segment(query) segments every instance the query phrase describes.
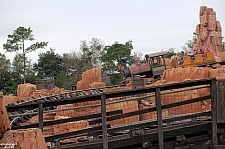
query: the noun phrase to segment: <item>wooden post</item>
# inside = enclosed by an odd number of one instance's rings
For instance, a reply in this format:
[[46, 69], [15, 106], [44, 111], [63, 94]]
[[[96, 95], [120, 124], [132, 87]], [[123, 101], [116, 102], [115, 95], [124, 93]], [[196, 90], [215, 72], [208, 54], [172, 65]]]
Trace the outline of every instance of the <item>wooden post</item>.
[[39, 122], [39, 130], [40, 128], [43, 134], [43, 104], [41, 103], [37, 106], [39, 106], [39, 110], [38, 108], [39, 112], [38, 110], [39, 114], [38, 112], [39, 116], [38, 114]]
[[219, 80], [221, 81], [217, 81], [217, 123], [224, 123], [225, 125], [225, 113], [224, 115], [225, 111], [225, 80]]
[[160, 88], [156, 88], [155, 96], [156, 98], [156, 103], [157, 113], [157, 117], [158, 133], [158, 139], [159, 149], [164, 149], [164, 144], [163, 135], [162, 120], [162, 116], [161, 101]]
[[101, 97], [101, 106], [102, 120], [102, 135], [103, 149], [108, 149], [108, 145], [107, 130], [106, 115], [106, 98], [104, 94], [102, 94]]
[[212, 128], [212, 145], [216, 145], [218, 144], [217, 135], [217, 93], [216, 84], [216, 80], [214, 80], [216, 79], [212, 80], [210, 91], [211, 97], [211, 112]]
[[134, 74], [132, 72], [131, 77], [132, 89], [135, 89], [134, 82]]

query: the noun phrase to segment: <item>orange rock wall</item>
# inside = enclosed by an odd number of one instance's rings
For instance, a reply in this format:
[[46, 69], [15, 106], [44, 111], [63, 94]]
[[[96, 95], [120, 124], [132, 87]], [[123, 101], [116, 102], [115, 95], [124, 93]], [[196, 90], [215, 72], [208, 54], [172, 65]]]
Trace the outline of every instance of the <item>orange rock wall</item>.
[[[179, 102], [192, 99], [195, 98], [200, 97], [198, 91], [196, 90], [190, 90], [188, 91], [175, 93], [163, 95], [162, 94], [161, 99], [162, 105], [170, 104], [172, 103]], [[203, 112], [202, 106], [202, 102], [197, 102], [189, 104], [166, 109], [168, 110], [168, 112], [169, 116], [173, 115], [182, 114], [192, 113], [199, 112]]]
[[161, 83], [174, 82], [182, 82], [188, 80], [193, 80], [200, 79], [211, 78], [216, 77], [216, 79], [221, 80], [221, 79], [225, 79], [225, 67], [221, 67], [216, 69], [213, 69], [209, 67], [187, 67], [181, 68], [183, 67], [177, 67], [179, 68], [174, 68], [165, 70], [162, 76], [160, 81]]

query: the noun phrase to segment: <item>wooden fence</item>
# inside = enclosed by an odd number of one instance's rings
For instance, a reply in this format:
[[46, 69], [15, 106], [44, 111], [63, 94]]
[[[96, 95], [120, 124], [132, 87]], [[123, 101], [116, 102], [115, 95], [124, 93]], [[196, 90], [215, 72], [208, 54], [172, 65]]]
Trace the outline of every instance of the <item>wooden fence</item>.
[[[73, 143], [52, 147], [53, 148], [63, 148], [67, 149], [72, 148], [103, 148], [103, 149], [124, 147], [126, 146], [138, 144], [147, 145], [161, 149], [168, 148], [172, 148], [176, 145], [169, 140], [176, 138], [175, 140], [179, 142], [179, 140], [188, 142], [189, 138], [193, 144], [194, 143], [190, 136], [194, 134], [200, 134], [195, 136], [194, 142], [204, 138], [212, 140], [212, 145], [218, 145], [217, 134], [217, 119], [220, 123], [224, 123], [224, 100], [223, 95], [224, 82], [217, 81], [214, 79], [204, 79], [202, 80], [198, 80], [151, 87], [113, 92], [107, 92], [99, 94], [80, 97], [75, 97], [67, 93], [61, 94], [58, 100], [43, 101], [11, 106], [7, 107], [7, 111], [10, 112], [32, 109], [38, 109], [38, 115], [39, 123], [12, 128], [15, 129], [21, 129], [39, 127], [43, 132], [43, 127], [84, 120], [88, 121], [89, 127], [83, 129], [45, 137], [46, 142], [53, 142], [71, 138], [75, 138], [85, 136], [86, 138], [77, 143]], [[52, 106], [68, 105], [69, 104], [76, 104], [77, 106], [63, 110], [85, 109], [93, 109], [94, 106], [98, 111], [87, 113], [91, 110], [85, 110], [87, 111], [84, 115], [58, 120], [43, 122], [43, 109]], [[154, 104], [141, 109], [140, 106], [147, 101]], [[202, 102], [209, 107], [204, 109], [198, 107]], [[219, 92], [217, 92], [217, 84], [223, 85]], [[223, 102], [219, 104], [217, 98], [222, 99]], [[137, 103], [138, 108], [131, 106], [136, 104]], [[57, 112], [57, 110], [51, 110], [48, 112]], [[211, 129], [211, 134], [209, 137], [208, 133]], [[49, 96], [45, 98], [53, 98], [53, 96]], [[153, 116], [152, 118], [148, 118], [148, 116]], [[115, 107], [114, 109], [110, 107]]]

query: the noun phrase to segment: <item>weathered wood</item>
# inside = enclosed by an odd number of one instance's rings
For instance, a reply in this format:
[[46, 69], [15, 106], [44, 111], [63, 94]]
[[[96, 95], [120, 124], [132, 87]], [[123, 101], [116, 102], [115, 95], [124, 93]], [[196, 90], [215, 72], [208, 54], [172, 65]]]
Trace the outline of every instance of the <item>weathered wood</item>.
[[[50, 101], [42, 102], [43, 106], [43, 107], [56, 106], [61, 105], [70, 104], [88, 101], [92, 101], [99, 100], [101, 99], [101, 95], [86, 95], [88, 96], [80, 97], [75, 97], [59, 99], [56, 101]], [[133, 90], [129, 90], [111, 93], [104, 93], [106, 96], [106, 98], [112, 98], [124, 96], [129, 96], [134, 95], [147, 93], [151, 92], [155, 92], [155, 88], [157, 87], [148, 87], [146, 88], [141, 88]], [[189, 87], [193, 86], [200, 85], [210, 84], [213, 79], [204, 79], [202, 80], [198, 80], [186, 82], [176, 83], [167, 85], [159, 86], [161, 89], [159, 90], [165, 90], [178, 88]], [[37, 108], [39, 103], [34, 102], [36, 103], [29, 103], [17, 105], [11, 105], [6, 107], [8, 112], [12, 112], [20, 110], [34, 109]]]
[[[76, 131], [74, 131], [66, 133], [56, 135], [45, 137], [45, 141], [47, 142], [51, 142], [55, 140], [56, 139], [60, 139], [58, 140], [72, 138], [82, 136], [87, 136], [89, 132], [100, 130], [101, 130], [102, 126], [96, 126], [98, 127], [94, 127], [80, 130]], [[107, 128], [111, 127], [109, 126], [111, 125], [107, 125]]]
[[107, 129], [106, 114], [106, 99], [104, 94], [102, 94], [101, 97], [101, 106], [102, 120], [102, 135], [103, 149], [108, 149], [108, 144]]
[[[120, 131], [140, 128], [149, 128], [149, 126], [153, 125], [157, 125], [157, 120], [155, 119], [152, 119], [148, 120], [136, 122], [129, 124], [128, 124], [117, 126], [112, 127], [108, 129], [108, 133], [112, 133]], [[186, 114], [177, 115], [177, 116], [166, 117], [166, 118], [162, 120], [164, 124], [165, 123], [177, 121], [179, 121], [192, 118], [202, 116], [209, 116], [211, 115], [211, 111], [207, 112], [202, 112]]]
[[36, 86], [37, 90], [45, 89], [50, 90], [54, 88], [55, 84], [54, 77], [46, 77], [48, 78], [41, 79], [36, 81]]
[[77, 84], [74, 83], [70, 84], [70, 89], [71, 91], [75, 91], [76, 89], [76, 85]]
[[225, 111], [225, 81], [217, 81], [217, 123], [225, 123], [225, 113], [224, 115]]
[[102, 83], [103, 81], [106, 85], [107, 86], [111, 86], [112, 84], [111, 83], [110, 76], [102, 76]]
[[[114, 115], [116, 116], [107, 117], [107, 121], [110, 121], [119, 119], [128, 117], [132, 116], [146, 113], [156, 111], [156, 107], [152, 107], [152, 108], [143, 109], [138, 111], [134, 111], [122, 114]], [[183, 105], [192, 103], [201, 101], [206, 100], [211, 98], [211, 96], [209, 95], [207, 96], [205, 96], [201, 97], [188, 100], [186, 100], [179, 102], [169, 104], [165, 105], [162, 105], [161, 108], [163, 109], [170, 108]], [[96, 124], [101, 122], [101, 120], [93, 120], [88, 123], [91, 125]]]
[[43, 134], [43, 105], [41, 104], [39, 104], [39, 110], [38, 108], [39, 114], [38, 118], [39, 122], [39, 130], [40, 128]]
[[162, 114], [161, 103], [160, 88], [156, 88], [156, 92], [155, 93], [156, 97], [155, 101], [156, 99], [157, 114], [157, 118], [158, 138], [159, 149], [164, 149], [164, 143], [163, 136], [162, 121]]
[[165, 149], [168, 149], [177, 148], [175, 147], [180, 148], [188, 148], [192, 147], [192, 149], [194, 145], [201, 145], [197, 147], [196, 146], [194, 147], [201, 149], [199, 148], [203, 149], [204, 146], [207, 141], [211, 139], [211, 137], [210, 136], [206, 134], [207, 135], [202, 135], [188, 138], [184, 138], [186, 139], [180, 143], [175, 142], [177, 141], [172, 141], [164, 143]]
[[[163, 128], [164, 135], [164, 139], [172, 138], [178, 136], [176, 135], [185, 134], [194, 134], [199, 132], [203, 132], [207, 133], [208, 132], [206, 131], [211, 129], [211, 123], [209, 122], [195, 122], [187, 124], [182, 124], [170, 127]], [[157, 129], [146, 130], [146, 135], [142, 137], [138, 138], [139, 137], [130, 137], [130, 134], [126, 134], [117, 136], [111, 137], [108, 138], [109, 148], [116, 148], [125, 146], [132, 145], [140, 143], [152, 141], [156, 141], [158, 140], [157, 135]], [[102, 139], [99, 139], [91, 141], [77, 143], [73, 144], [70, 144], [66, 146], [63, 145], [57, 148], [53, 148], [56, 149], [67, 149], [71, 148], [83, 149], [102, 148]]]
[[83, 96], [79, 96], [68, 98], [66, 97], [61, 99], [45, 101], [46, 102], [41, 101], [29, 103], [20, 104], [18, 105], [14, 105], [6, 106], [7, 110], [7, 112], [11, 112], [23, 110], [26, 110], [38, 108], [38, 104], [41, 103], [43, 104], [43, 108], [45, 107], [62, 105], [69, 104], [77, 103], [81, 102], [94, 101], [99, 100], [101, 99], [101, 95], [93, 94], [91, 95]]
[[218, 144], [217, 133], [217, 93], [216, 84], [216, 80], [214, 79], [213, 81], [212, 79], [210, 91], [211, 97], [211, 109], [212, 115], [211, 113], [212, 129], [212, 145], [216, 145]]

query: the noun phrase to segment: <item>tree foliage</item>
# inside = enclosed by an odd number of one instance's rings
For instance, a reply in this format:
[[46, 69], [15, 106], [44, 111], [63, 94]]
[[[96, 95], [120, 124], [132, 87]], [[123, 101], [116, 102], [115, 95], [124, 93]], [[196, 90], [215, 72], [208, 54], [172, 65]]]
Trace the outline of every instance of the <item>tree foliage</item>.
[[30, 28], [18, 27], [13, 33], [12, 35], [8, 35], [8, 38], [6, 44], [3, 44], [3, 48], [7, 51], [5, 52], [16, 52], [18, 56], [20, 56], [23, 60], [23, 71], [24, 83], [26, 83], [26, 55], [27, 53], [35, 51], [35, 50], [40, 48], [44, 48], [47, 46], [48, 42], [37, 42], [27, 47], [25, 47], [25, 41], [31, 41], [35, 40], [33, 33], [32, 35], [32, 31]]
[[88, 69], [96, 67], [101, 67], [101, 63], [100, 58], [104, 49], [105, 45], [104, 44], [101, 40], [96, 38], [92, 38], [90, 42], [86, 43], [88, 42], [86, 40], [82, 41], [81, 40], [80, 47], [80, 57], [85, 64]]
[[9, 59], [6, 59], [5, 55], [0, 53], [0, 91], [4, 93], [4, 94], [8, 94], [13, 93], [15, 92], [9, 87], [13, 86], [9, 83], [13, 82], [9, 80], [11, 80], [11, 64]]
[[[25, 76], [26, 74], [26, 82], [29, 83], [35, 84], [36, 79], [35, 74], [35, 72], [33, 70], [33, 65], [31, 59], [28, 59], [26, 56], [25, 60], [26, 66]], [[18, 78], [23, 79], [23, 77], [22, 77], [24, 72], [23, 71], [23, 63], [24, 59], [18, 55], [15, 55], [15, 56], [12, 63], [12, 68], [13, 72], [17, 72], [18, 76]]]
[[45, 52], [39, 53], [38, 63], [35, 63], [34, 65], [34, 69], [37, 73], [38, 78], [50, 77], [54, 77], [56, 78], [59, 73], [64, 70], [62, 63], [63, 61], [62, 57], [58, 54], [56, 54], [54, 49], [50, 48], [51, 49]]
[[165, 56], [165, 58], [170, 58], [174, 55], [177, 55], [177, 53], [176, 53], [174, 48], [170, 48], [168, 51], [168, 52]]
[[129, 65], [133, 64], [134, 62], [134, 58], [131, 54], [132, 48], [133, 50], [132, 41], [128, 41], [124, 44], [123, 44], [116, 42], [113, 45], [105, 47], [104, 52], [103, 50], [103, 55], [101, 56], [101, 60], [103, 64], [102, 71], [104, 75], [112, 75], [111, 80], [113, 85], [114, 84], [118, 84], [122, 79], [122, 75], [118, 74], [119, 70], [120, 60], [120, 58], [125, 57], [127, 58]]

